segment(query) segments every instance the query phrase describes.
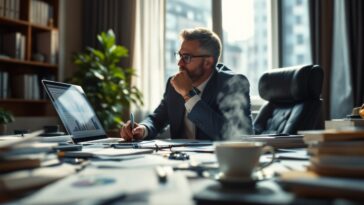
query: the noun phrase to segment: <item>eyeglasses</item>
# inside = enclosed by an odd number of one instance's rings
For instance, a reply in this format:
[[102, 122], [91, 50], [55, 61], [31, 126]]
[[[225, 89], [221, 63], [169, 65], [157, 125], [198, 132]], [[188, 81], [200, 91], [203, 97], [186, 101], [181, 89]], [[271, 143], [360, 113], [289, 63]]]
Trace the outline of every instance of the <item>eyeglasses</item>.
[[210, 57], [212, 55], [196, 55], [182, 54], [179, 52], [175, 52], [174, 55], [175, 56], [177, 61], [180, 61], [182, 59], [183, 62], [187, 64], [191, 62], [192, 58], [206, 57]]

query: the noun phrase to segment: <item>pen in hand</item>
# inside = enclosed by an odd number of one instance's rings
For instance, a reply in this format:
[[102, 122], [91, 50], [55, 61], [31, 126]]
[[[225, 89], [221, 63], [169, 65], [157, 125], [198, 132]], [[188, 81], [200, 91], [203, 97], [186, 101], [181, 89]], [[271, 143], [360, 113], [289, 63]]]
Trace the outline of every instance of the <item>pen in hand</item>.
[[[131, 131], [133, 135], [134, 133], [133, 134], [134, 124], [134, 115], [131, 111], [130, 115], [130, 119]], [[133, 137], [132, 140], [133, 142]]]

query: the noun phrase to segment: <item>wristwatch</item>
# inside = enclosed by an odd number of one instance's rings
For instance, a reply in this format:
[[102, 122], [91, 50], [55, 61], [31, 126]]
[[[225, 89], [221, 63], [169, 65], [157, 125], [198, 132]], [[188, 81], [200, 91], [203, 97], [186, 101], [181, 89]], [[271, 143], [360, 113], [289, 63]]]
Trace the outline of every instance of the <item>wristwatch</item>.
[[188, 93], [187, 95], [190, 99], [191, 98], [196, 95], [197, 95], [197, 93], [193, 87]]

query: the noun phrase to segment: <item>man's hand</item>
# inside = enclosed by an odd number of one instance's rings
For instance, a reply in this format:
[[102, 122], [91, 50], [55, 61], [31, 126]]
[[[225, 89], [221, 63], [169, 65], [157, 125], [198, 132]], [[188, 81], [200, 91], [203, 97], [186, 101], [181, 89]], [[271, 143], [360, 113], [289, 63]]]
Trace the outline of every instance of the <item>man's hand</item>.
[[175, 75], [171, 80], [171, 85], [173, 86], [177, 93], [178, 93], [183, 97], [187, 96], [189, 91], [193, 88], [192, 85], [192, 81], [188, 75], [186, 71], [181, 71]]
[[125, 124], [124, 124], [122, 128], [120, 130], [120, 135], [125, 141], [142, 140], [144, 135], [144, 126], [137, 123], [134, 123], [134, 128], [132, 131], [131, 124], [130, 120]]

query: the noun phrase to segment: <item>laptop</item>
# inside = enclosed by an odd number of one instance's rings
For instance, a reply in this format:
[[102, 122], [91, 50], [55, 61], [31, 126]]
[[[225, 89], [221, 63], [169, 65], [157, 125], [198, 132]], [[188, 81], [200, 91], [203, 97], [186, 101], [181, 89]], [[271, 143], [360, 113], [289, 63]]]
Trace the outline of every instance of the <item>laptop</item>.
[[60, 118], [68, 134], [72, 136], [74, 143], [89, 143], [93, 144], [102, 143], [114, 143], [123, 142], [122, 138], [109, 138], [106, 133], [96, 114], [88, 100], [81, 86], [47, 80], [41, 80], [44, 88]]

